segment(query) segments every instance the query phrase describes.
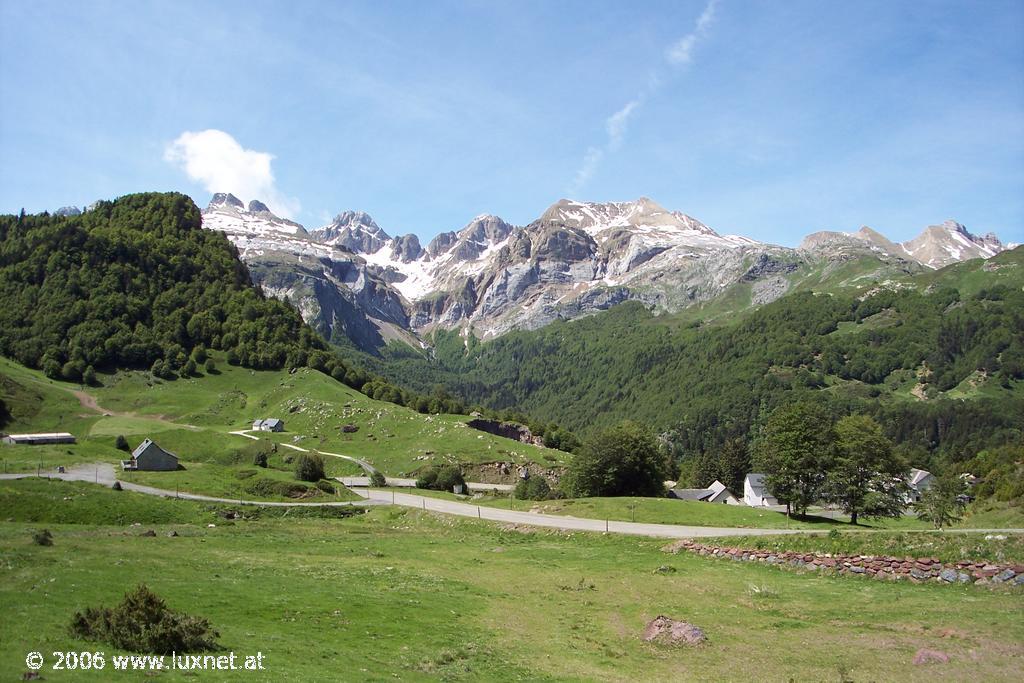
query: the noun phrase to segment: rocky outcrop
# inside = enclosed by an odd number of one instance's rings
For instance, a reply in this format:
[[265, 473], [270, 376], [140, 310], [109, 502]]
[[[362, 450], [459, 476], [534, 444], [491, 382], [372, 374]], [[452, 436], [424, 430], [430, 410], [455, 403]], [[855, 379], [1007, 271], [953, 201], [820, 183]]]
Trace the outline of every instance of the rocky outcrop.
[[533, 435], [529, 428], [517, 423], [498, 421], [480, 418], [476, 418], [468, 421], [467, 426], [487, 433], [528, 444], [543, 446], [543, 438]]
[[841, 575], [860, 576], [884, 580], [907, 580], [917, 583], [928, 581], [947, 584], [989, 584], [1024, 585], [1024, 565], [967, 561], [944, 563], [935, 558], [925, 558], [808, 553], [796, 551], [775, 551], [718, 546], [700, 543], [688, 539], [672, 543], [662, 549], [666, 552], [676, 553], [684, 551], [704, 556], [736, 561], [757, 562], [793, 569], [828, 572]]

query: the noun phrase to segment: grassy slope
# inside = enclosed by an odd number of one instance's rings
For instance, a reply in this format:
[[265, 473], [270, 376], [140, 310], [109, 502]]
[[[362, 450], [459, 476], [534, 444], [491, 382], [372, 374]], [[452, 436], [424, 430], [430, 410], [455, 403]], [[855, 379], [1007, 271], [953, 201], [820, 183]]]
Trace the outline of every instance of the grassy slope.
[[[263, 677], [246, 672], [216, 674], [217, 680], [507, 680], [684, 680], [705, 678], [710, 670], [721, 678], [757, 680], [825, 680], [847, 676], [857, 680], [1020, 679], [1024, 626], [1021, 591], [888, 583], [797, 574], [768, 567], [661, 553], [664, 542], [597, 534], [521, 533], [487, 523], [438, 517], [412, 510], [382, 508], [345, 520], [292, 519], [245, 521], [210, 529], [181, 517], [174, 527], [157, 526], [154, 539], [112, 526], [48, 525], [56, 538], [54, 547], [33, 546], [29, 533], [40, 525], [0, 522], [0, 551], [3, 555], [0, 607], [5, 612], [5, 636], [0, 643], [0, 678], [11, 680], [22, 674], [27, 651], [115, 651], [108, 645], [75, 641], [66, 632], [72, 614], [86, 606], [115, 604], [127, 588], [143, 579], [174, 608], [207, 617], [220, 632], [223, 647], [244, 654], [263, 651], [268, 669]], [[645, 644], [638, 638], [646, 622], [660, 614], [693, 622], [707, 631], [708, 645], [686, 650]], [[910, 660], [921, 647], [943, 650], [953, 658], [944, 666], [914, 667]], [[47, 670], [46, 680], [76, 680], [75, 676]], [[676, 572], [655, 573], [664, 564]], [[160, 677], [185, 681], [178, 673]], [[96, 495], [119, 496], [102, 488]]]
[[[316, 371], [301, 368], [294, 375], [283, 371], [260, 372], [229, 366], [218, 359], [219, 373], [169, 382], [154, 379], [145, 372], [125, 372], [100, 376], [104, 386], [85, 390], [108, 415], [83, 407], [71, 391], [82, 387], [54, 381], [5, 359], [0, 359], [5, 401], [11, 406], [14, 422], [4, 428], [9, 432], [67, 430], [79, 437], [78, 445], [0, 448], [0, 457], [8, 471], [35, 471], [41, 462], [43, 467], [96, 462], [116, 463], [125, 455], [113, 448], [115, 436], [123, 433], [133, 446], [148, 436], [180, 457], [185, 470], [172, 473], [136, 473], [131, 481], [219, 496], [257, 498], [246, 491], [245, 469], [251, 472], [253, 454], [278, 442], [360, 457], [393, 476], [405, 475], [432, 462], [536, 461], [548, 466], [564, 462], [566, 454], [484, 434], [466, 427], [466, 416], [423, 415], [400, 406], [370, 399]], [[285, 418], [287, 433], [265, 434], [262, 445], [227, 432], [248, 428], [255, 417]], [[269, 457], [271, 469], [258, 471], [261, 477], [288, 481], [292, 467], [285, 459], [299, 454], [280, 445]], [[350, 461], [324, 456], [328, 476], [356, 475], [362, 471]], [[339, 428], [346, 423], [360, 427], [354, 434], [343, 434]]]

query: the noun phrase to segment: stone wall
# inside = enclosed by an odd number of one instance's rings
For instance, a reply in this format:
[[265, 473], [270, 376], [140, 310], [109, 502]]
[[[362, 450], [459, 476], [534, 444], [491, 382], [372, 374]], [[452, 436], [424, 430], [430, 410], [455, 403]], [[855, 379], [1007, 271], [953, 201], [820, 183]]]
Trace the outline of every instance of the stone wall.
[[945, 564], [934, 558], [850, 555], [734, 548], [703, 544], [690, 540], [681, 540], [664, 547], [664, 551], [674, 553], [685, 551], [705, 556], [736, 561], [759, 562], [786, 568], [828, 572], [845, 575], [857, 575], [883, 580], [907, 580], [917, 583], [928, 581], [943, 583], [1024, 585], [1024, 565], [1000, 564], [966, 561]]

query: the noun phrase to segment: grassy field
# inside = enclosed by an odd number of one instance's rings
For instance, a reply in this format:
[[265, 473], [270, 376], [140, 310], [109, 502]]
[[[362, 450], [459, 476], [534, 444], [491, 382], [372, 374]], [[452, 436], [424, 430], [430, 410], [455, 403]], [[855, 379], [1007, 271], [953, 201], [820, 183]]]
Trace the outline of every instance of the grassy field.
[[[174, 608], [208, 618], [220, 633], [222, 647], [240, 654], [264, 653], [267, 669], [262, 676], [247, 672], [200, 674], [210, 680], [575, 680], [630, 681], [721, 679], [774, 680], [1019, 680], [1024, 670], [1024, 595], [1019, 591], [952, 586], [896, 584], [782, 572], [772, 568], [661, 552], [664, 542], [599, 534], [513, 531], [497, 525], [384, 506], [347, 519], [268, 518], [205, 526], [215, 513], [208, 506], [143, 498], [82, 484], [22, 481], [0, 485], [0, 515], [38, 510], [36, 523], [0, 522], [0, 606], [4, 614], [4, 636], [0, 643], [0, 679], [19, 678], [28, 651], [115, 651], [108, 645], [74, 640], [66, 630], [73, 613], [87, 606], [114, 605], [128, 588], [144, 581]], [[639, 639], [646, 622], [661, 614], [695, 623], [708, 633], [707, 644], [690, 649], [648, 644]], [[918, 648], [938, 649], [951, 655], [949, 664], [916, 667], [910, 663]], [[54, 533], [53, 547], [34, 546], [30, 534], [44, 524]], [[82, 505], [74, 514], [83, 524], [59, 524], [62, 506]], [[158, 535], [146, 538], [135, 528], [110, 523], [140, 519]], [[82, 680], [85, 675], [46, 670], [45, 680]], [[186, 680], [176, 671], [160, 678]]]

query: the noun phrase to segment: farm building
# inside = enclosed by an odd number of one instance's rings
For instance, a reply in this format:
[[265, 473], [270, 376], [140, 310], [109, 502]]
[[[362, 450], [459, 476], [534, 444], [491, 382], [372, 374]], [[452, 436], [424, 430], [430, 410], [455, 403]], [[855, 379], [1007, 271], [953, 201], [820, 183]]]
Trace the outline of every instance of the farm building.
[[747, 473], [744, 483], [744, 495], [743, 502], [747, 505], [753, 507], [764, 507], [775, 506], [779, 504], [778, 500], [767, 491], [764, 480], [766, 475], [759, 473]]
[[124, 471], [172, 471], [178, 469], [178, 457], [172, 453], [166, 451], [149, 439], [145, 439], [132, 453], [132, 458], [121, 462]]
[[71, 433], [59, 433], [16, 434], [4, 436], [2, 440], [4, 444], [17, 445], [35, 445], [58, 444], [71, 444], [76, 443], [76, 439]]
[[691, 500], [705, 502], [737, 505], [742, 503], [734, 494], [732, 494], [724, 484], [716, 480], [709, 487], [702, 489], [670, 489], [668, 493], [668, 497], [684, 500]]
[[268, 418], [270, 419], [255, 420], [252, 426], [252, 430], [257, 431], [284, 432], [284, 423], [282, 420], [274, 418]]

